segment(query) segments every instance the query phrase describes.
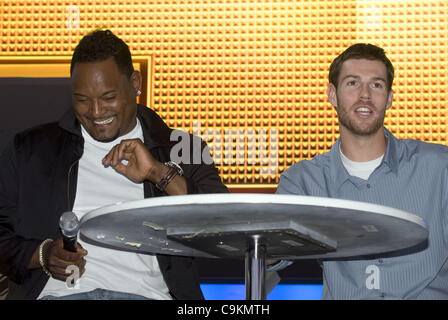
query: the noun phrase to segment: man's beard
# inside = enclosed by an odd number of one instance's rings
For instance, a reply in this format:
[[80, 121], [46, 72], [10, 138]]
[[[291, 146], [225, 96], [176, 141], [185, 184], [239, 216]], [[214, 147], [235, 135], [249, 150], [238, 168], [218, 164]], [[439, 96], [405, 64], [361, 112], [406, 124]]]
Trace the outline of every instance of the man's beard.
[[[383, 127], [384, 123], [385, 113], [385, 107], [383, 112], [378, 117], [375, 122], [368, 126], [361, 126], [355, 121], [349, 117], [347, 112], [345, 108], [338, 108], [337, 112], [339, 123], [348, 129], [352, 133], [361, 136], [368, 136], [376, 133], [379, 129]], [[338, 106], [342, 106], [341, 105], [338, 99]], [[367, 103], [369, 105], [376, 110], [371, 104]], [[361, 104], [359, 101], [355, 105]]]

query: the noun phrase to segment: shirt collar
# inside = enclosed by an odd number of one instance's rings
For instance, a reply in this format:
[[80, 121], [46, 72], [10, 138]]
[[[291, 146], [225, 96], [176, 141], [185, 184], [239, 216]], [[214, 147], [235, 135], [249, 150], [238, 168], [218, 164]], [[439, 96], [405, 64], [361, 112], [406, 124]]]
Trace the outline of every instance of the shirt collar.
[[[340, 145], [341, 139], [339, 137], [329, 152], [330, 162], [330, 167], [334, 170], [331, 170], [331, 177], [334, 182], [337, 189], [347, 180], [351, 178], [345, 167], [342, 162], [339, 152]], [[396, 139], [390, 131], [384, 128], [384, 132], [387, 139], [386, 151], [381, 163], [380, 166], [384, 164], [388, 166], [391, 171], [396, 175], [398, 171], [398, 161], [397, 157], [398, 139]]]
[[398, 144], [399, 140], [393, 136], [393, 135], [390, 131], [385, 128], [384, 129], [385, 135], [387, 139], [387, 146], [385, 155], [382, 162], [386, 164], [394, 174], [398, 175]]
[[339, 152], [341, 139], [339, 137], [329, 152], [330, 160], [330, 169], [331, 167], [330, 173], [331, 177], [334, 182], [337, 189], [347, 180], [351, 177], [342, 162]]

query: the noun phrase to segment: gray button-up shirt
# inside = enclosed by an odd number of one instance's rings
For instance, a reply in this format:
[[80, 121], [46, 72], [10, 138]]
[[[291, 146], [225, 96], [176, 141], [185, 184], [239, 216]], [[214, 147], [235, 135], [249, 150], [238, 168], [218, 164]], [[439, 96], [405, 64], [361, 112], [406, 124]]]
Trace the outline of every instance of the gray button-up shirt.
[[417, 215], [423, 218], [428, 225], [429, 237], [426, 249], [411, 254], [394, 257], [384, 257], [376, 259], [343, 261], [323, 261], [323, 299], [448, 299], [448, 184], [448, 147], [414, 140], [400, 140], [395, 138], [386, 128], [385, 133], [388, 140], [386, 152], [381, 164], [375, 169], [367, 180], [349, 175], [341, 160], [339, 150], [340, 138], [329, 152], [315, 157], [311, 160], [303, 160], [293, 165], [281, 175], [277, 193], [305, 195], [362, 201], [397, 208]]

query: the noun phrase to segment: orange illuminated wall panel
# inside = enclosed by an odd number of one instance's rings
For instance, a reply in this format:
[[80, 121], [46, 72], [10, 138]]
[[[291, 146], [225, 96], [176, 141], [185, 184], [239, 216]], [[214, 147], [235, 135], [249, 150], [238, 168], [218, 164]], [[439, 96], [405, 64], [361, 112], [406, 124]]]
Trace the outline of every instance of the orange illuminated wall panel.
[[356, 42], [369, 42], [383, 47], [395, 66], [396, 74], [394, 85], [395, 101], [386, 118], [386, 126], [400, 138], [411, 138], [447, 144], [448, 75], [448, 1], [360, 0], [356, 1], [218, 0], [174, 0], [140, 1], [122, 0], [100, 1], [65, 1], [1, 0], [0, 57], [69, 56], [82, 36], [96, 27], [107, 27], [127, 41], [134, 56], [153, 57], [152, 107], [173, 127], [196, 133], [208, 141], [224, 182], [231, 187], [276, 187], [280, 173], [295, 162], [328, 151], [338, 136], [337, 117], [326, 97], [327, 76], [330, 62], [345, 48]]

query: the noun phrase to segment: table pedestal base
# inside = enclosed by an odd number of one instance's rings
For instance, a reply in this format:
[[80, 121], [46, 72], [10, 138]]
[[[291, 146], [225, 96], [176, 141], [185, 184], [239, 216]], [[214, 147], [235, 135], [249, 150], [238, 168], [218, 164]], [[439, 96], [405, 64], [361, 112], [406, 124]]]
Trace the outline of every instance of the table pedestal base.
[[266, 266], [266, 248], [261, 238], [257, 235], [252, 235], [252, 244], [246, 253], [245, 262], [245, 278], [246, 296], [246, 300], [265, 300], [266, 298], [265, 278]]

